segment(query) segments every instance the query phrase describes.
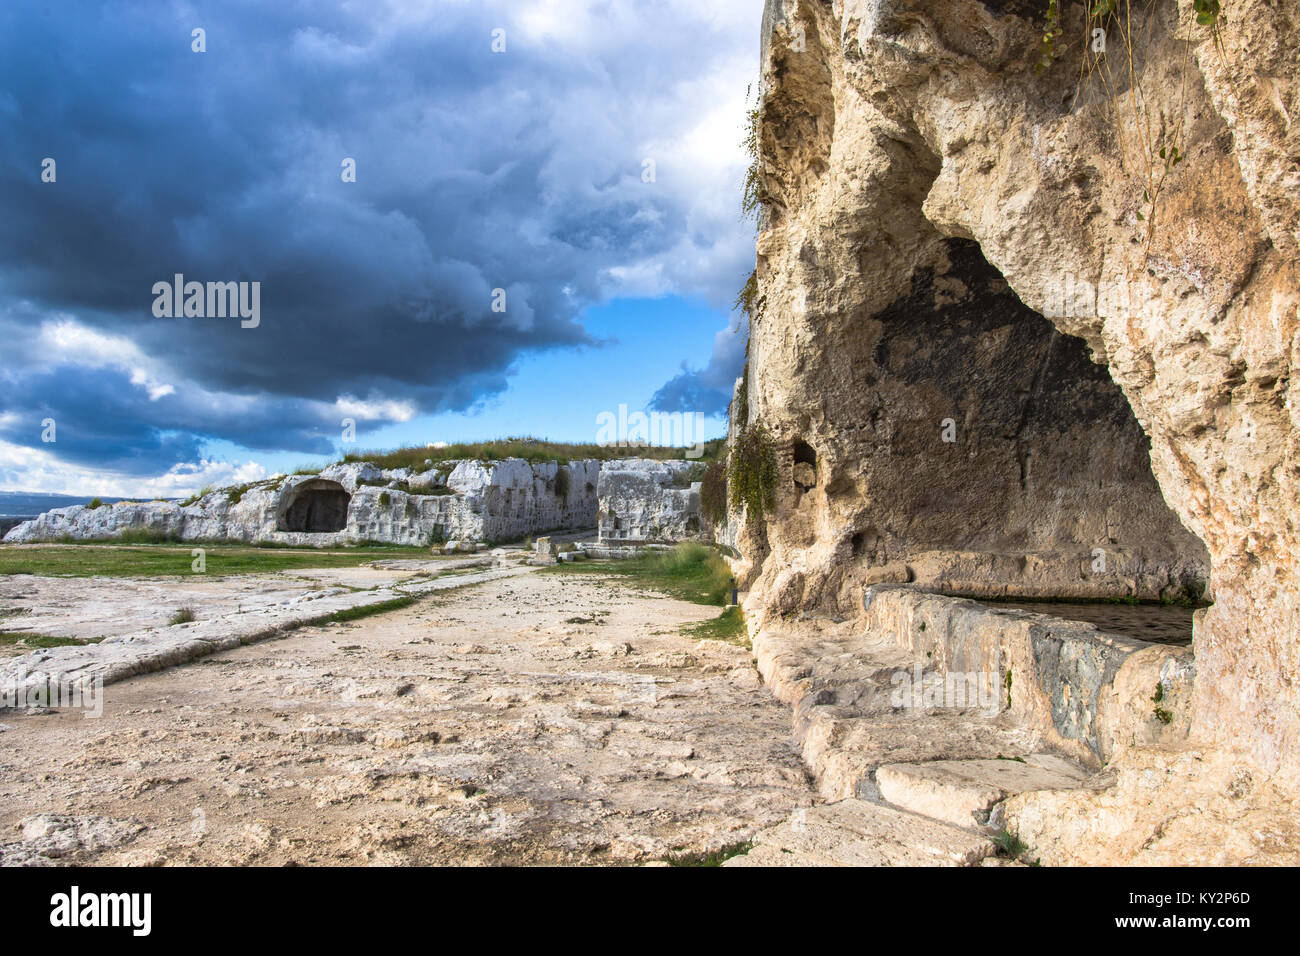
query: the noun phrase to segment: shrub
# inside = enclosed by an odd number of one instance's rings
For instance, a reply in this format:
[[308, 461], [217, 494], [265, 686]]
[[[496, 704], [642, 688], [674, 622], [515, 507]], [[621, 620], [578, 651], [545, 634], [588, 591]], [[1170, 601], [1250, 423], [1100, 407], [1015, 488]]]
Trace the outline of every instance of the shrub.
[[100, 497], [96, 496], [89, 501], [85, 507], [89, 510], [94, 510], [101, 507], [105, 504]]
[[205, 485], [196, 493], [180, 503], [180, 507], [187, 507], [195, 504], [213, 491], [212, 485]]
[[567, 466], [561, 465], [556, 472], [555, 481], [555, 492], [558, 497], [567, 502], [570, 491], [571, 478], [569, 470]]
[[716, 461], [709, 464], [702, 477], [700, 493], [701, 514], [715, 526], [725, 525], [727, 521], [727, 469], [725, 461]]
[[774, 444], [766, 428], [759, 423], [743, 431], [736, 441], [729, 459], [727, 481], [731, 506], [737, 509], [744, 508], [751, 519], [760, 520], [774, 505], [778, 475], [777, 458]]
[[729, 410], [737, 428], [742, 431], [748, 427], [749, 411], [748, 390], [749, 364], [747, 360], [743, 369], [740, 384], [735, 399], [735, 408]]

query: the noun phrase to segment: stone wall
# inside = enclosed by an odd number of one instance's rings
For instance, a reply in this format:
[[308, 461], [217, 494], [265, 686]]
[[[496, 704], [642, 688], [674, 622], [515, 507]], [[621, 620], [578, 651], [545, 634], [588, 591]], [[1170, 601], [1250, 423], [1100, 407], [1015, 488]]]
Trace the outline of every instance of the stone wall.
[[[929, 673], [979, 675], [979, 681], [996, 687], [997, 711], [1036, 734], [1043, 745], [1094, 768], [1105, 764], [1120, 746], [1137, 743], [1175, 746], [1187, 738], [1194, 666], [1190, 648], [1155, 644], [1099, 629], [1094, 625], [1028, 611], [989, 607], [974, 601], [927, 593], [907, 585], [876, 585], [863, 591], [863, 625], [868, 632], [883, 635], [905, 650]], [[1159, 711], [1151, 699], [1157, 683], [1162, 688]], [[1140, 687], [1136, 701], [1116, 689]]]

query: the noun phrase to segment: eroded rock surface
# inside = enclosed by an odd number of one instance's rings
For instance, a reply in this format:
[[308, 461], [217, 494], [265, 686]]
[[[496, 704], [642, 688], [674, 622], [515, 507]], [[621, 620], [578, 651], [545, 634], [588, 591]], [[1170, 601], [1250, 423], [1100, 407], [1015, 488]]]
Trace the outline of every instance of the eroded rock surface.
[[[1300, 324], [1300, 29], [1293, 6], [1264, 0], [1234, 2], [1216, 44], [1187, 3], [1157, 5], [1140, 29], [1135, 96], [1118, 33], [1096, 71], [1079, 68], [1089, 37], [1081, 4], [1062, 3], [1063, 53], [1047, 70], [1037, 70], [1046, 4], [935, 0], [770, 0], [766, 14], [760, 172], [766, 204], [758, 246], [758, 308], [753, 322], [747, 408], [776, 434], [783, 469], [775, 516], [742, 536], [750, 608], [760, 626], [812, 606], [848, 614], [868, 574], [887, 567], [883, 580], [980, 595], [1213, 597], [1196, 623], [1192, 741], [1237, 759], [1176, 762], [1181, 771], [1206, 777], [1246, 764], [1270, 783], [1250, 793], [1295, 793], [1300, 762], [1300, 584], [1296, 577], [1297, 409], [1289, 394]], [[1142, 797], [1167, 815], [1188, 800], [1171, 773], [1161, 798]], [[1070, 840], [1047, 835], [1053, 814], [1040, 814], [1034, 832], [1058, 848]], [[813, 454], [815, 485], [796, 466]], [[1112, 843], [1114, 862], [1138, 852]]]
[[679, 628], [716, 614], [716, 609], [629, 591], [598, 581], [529, 573], [442, 592], [399, 611], [350, 624], [305, 628], [279, 640], [226, 650], [201, 662], [106, 687], [104, 714], [93, 720], [71, 711], [6, 715], [0, 727], [0, 861], [13, 863], [176, 864], [264, 864], [633, 863], [709, 853], [742, 843], [814, 799], [782, 706], [764, 689], [745, 647], [689, 638]]

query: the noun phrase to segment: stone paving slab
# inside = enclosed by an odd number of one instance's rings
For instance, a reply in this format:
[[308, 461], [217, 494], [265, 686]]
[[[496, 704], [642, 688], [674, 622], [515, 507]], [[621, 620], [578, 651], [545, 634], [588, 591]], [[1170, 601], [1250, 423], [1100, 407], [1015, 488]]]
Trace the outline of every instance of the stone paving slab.
[[726, 861], [723, 866], [973, 866], [995, 851], [988, 837], [905, 811], [865, 801], [850, 799], [794, 811], [790, 819], [757, 835], [754, 850]]

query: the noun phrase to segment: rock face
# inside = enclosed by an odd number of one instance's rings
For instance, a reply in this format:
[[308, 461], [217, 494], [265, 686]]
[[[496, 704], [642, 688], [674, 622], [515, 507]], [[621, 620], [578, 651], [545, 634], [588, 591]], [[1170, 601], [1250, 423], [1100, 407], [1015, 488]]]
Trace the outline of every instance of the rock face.
[[268, 479], [251, 486], [214, 491], [189, 505], [161, 501], [56, 509], [11, 530], [3, 540], [12, 543], [73, 539], [111, 539], [133, 534], [187, 541], [217, 540], [326, 546], [374, 542], [420, 545], [518, 539], [539, 531], [595, 527], [600, 461], [590, 460], [532, 465], [520, 458], [497, 461], [448, 461], [413, 477], [404, 469], [385, 471], [368, 462], [331, 465], [317, 474]]
[[600, 543], [666, 543], [697, 537], [700, 533], [699, 474], [704, 467], [694, 462], [628, 459], [607, 463], [602, 467], [598, 484], [599, 516], [598, 530]]
[[774, 515], [740, 535], [753, 619], [816, 606], [850, 614], [871, 569], [889, 565], [924, 589], [980, 595], [1212, 597], [1214, 604], [1197, 618], [1191, 740], [1237, 757], [1290, 793], [1300, 781], [1300, 583], [1297, 579], [1297, 408], [1289, 396], [1300, 317], [1300, 35], [1294, 7], [1268, 0], [1234, 1], [1216, 42], [1185, 2], [1132, 7], [1141, 41], [1131, 60], [1116, 27], [1101, 23], [1109, 49], [1099, 57], [1082, 4], [1062, 3], [1059, 56], [1039, 71], [1046, 0], [770, 0], [765, 14], [759, 172], [765, 204], [757, 246], [758, 303], [752, 326], [746, 408], [775, 435], [782, 477]]

